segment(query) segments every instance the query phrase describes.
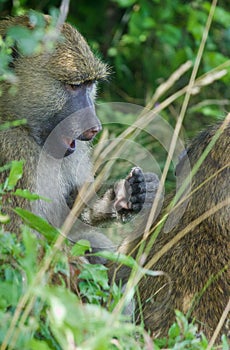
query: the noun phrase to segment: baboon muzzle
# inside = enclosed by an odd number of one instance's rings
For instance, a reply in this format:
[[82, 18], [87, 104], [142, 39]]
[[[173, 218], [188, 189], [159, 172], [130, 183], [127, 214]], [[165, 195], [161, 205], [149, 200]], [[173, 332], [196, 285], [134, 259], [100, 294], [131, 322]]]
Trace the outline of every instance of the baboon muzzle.
[[[96, 135], [96, 134], [102, 130], [102, 128], [99, 124], [98, 126], [93, 127], [88, 130], [87, 130], [80, 135], [77, 139], [81, 141], [91, 141]], [[76, 148], [76, 141], [75, 139], [71, 140], [71, 139], [63, 138], [64, 141], [67, 146], [67, 150], [64, 155], [65, 157], [70, 155], [75, 152]]]
[[94, 108], [91, 106], [84, 109], [73, 113], [65, 118], [62, 114], [56, 115], [56, 123], [58, 119], [62, 119], [53, 129], [47, 138], [45, 142], [45, 146], [46, 150], [49, 154], [55, 158], [60, 159], [64, 157], [69, 156], [77, 150], [77, 141], [91, 141], [102, 129], [101, 124], [95, 112]]

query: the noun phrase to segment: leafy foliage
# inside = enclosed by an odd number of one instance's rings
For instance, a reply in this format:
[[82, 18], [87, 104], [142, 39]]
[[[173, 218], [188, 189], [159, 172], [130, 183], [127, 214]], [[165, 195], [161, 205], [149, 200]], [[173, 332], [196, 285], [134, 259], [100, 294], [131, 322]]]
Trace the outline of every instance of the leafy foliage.
[[[122, 293], [120, 288], [115, 283], [110, 287], [108, 279], [107, 268], [99, 264], [77, 263], [77, 257], [90, 250], [89, 241], [82, 240], [75, 244], [71, 249], [72, 258], [65, 256], [58, 251], [53, 256], [48, 270], [43, 270], [43, 260], [41, 260], [41, 251], [45, 259], [50, 255], [53, 245], [53, 231], [57, 235], [56, 230], [33, 214], [19, 208], [14, 211], [21, 216], [29, 226], [41, 233], [47, 240], [38, 239], [28, 226], [23, 226], [21, 235], [17, 236], [5, 230], [3, 222], [0, 232], [0, 343], [5, 346], [8, 342], [13, 349], [59, 350], [79, 347], [83, 349], [96, 350], [103, 349], [107, 350], [116, 348], [133, 350], [144, 349], [151, 344], [156, 349], [163, 349], [167, 347], [171, 349], [206, 349], [208, 345], [207, 340], [203, 334], [198, 335], [196, 325], [190, 324], [184, 315], [176, 310], [176, 322], [171, 326], [167, 338], [152, 341], [141, 326], [134, 325], [120, 312], [115, 311], [121, 300]], [[14, 196], [14, 189], [22, 174], [22, 162], [12, 162], [9, 177], [4, 183], [9, 196]], [[132, 268], [138, 268], [137, 264], [132, 258], [104, 252], [99, 254], [105, 258], [124, 263]], [[73, 293], [66, 282], [70, 278], [76, 278], [77, 292]], [[223, 350], [227, 349], [227, 339], [223, 337], [222, 344]], [[32, 194], [26, 191], [29, 199], [36, 200]], [[70, 274], [74, 266], [76, 274]], [[3, 191], [0, 196], [0, 204], [4, 193]], [[75, 266], [70, 264], [74, 257]]]
[[169, 337], [168, 339], [164, 339], [156, 340], [155, 343], [156, 345], [160, 346], [159, 349], [162, 347], [168, 347], [173, 350], [180, 349], [191, 349], [196, 350], [206, 349], [208, 345], [208, 341], [203, 334], [198, 335], [197, 326], [193, 325], [194, 324], [188, 322], [185, 316], [177, 310], [175, 311], [176, 317], [176, 322], [170, 328], [168, 333]]
[[17, 46], [21, 53], [28, 56], [39, 53], [53, 50], [56, 41], [59, 40], [58, 35], [56, 28], [57, 16], [58, 12], [53, 10], [51, 13], [51, 22], [47, 25], [43, 15], [34, 11], [29, 12], [30, 23], [36, 28], [31, 32], [30, 28], [21, 27], [23, 26], [10, 27], [7, 33], [13, 42], [16, 42]]

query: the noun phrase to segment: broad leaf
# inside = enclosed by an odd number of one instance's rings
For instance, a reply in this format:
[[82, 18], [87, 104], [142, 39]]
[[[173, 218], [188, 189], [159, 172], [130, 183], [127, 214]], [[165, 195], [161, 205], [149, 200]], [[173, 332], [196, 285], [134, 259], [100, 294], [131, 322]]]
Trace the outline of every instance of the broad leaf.
[[58, 237], [59, 233], [58, 229], [57, 229], [51, 225], [44, 219], [28, 211], [21, 208], [15, 208], [14, 211], [17, 215], [19, 215], [28, 226], [45, 236], [45, 237], [48, 241], [52, 241]]
[[76, 244], [75, 243], [71, 250], [71, 254], [74, 256], [79, 256], [84, 255], [86, 251], [90, 251], [90, 245], [89, 241], [85, 240], [81, 239], [83, 240], [79, 240]]
[[9, 176], [7, 183], [7, 189], [13, 189], [16, 185], [19, 179], [20, 180], [22, 178], [23, 170], [23, 161], [12, 161], [11, 166], [11, 168]]
[[18, 189], [13, 193], [11, 194], [17, 196], [31, 200], [36, 200], [41, 199], [47, 201], [47, 202], [51, 201], [50, 199], [37, 195], [39, 194], [32, 193], [28, 190], [24, 189]]

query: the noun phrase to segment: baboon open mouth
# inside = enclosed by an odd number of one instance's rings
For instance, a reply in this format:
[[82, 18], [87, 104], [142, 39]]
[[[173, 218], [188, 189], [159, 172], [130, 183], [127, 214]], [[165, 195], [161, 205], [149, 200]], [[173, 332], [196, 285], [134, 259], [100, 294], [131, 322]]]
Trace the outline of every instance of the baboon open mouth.
[[71, 139], [66, 137], [63, 137], [63, 141], [67, 150], [66, 149], [65, 156], [67, 156], [73, 153], [76, 149], [76, 141], [75, 139]]
[[[65, 157], [75, 152], [76, 148], [76, 140], [65, 136], [63, 136], [62, 139], [66, 149], [65, 156]], [[77, 140], [84, 141], [91, 141], [94, 137], [96, 134], [96, 132], [95, 131], [90, 129], [91, 130], [88, 130], [77, 137]]]

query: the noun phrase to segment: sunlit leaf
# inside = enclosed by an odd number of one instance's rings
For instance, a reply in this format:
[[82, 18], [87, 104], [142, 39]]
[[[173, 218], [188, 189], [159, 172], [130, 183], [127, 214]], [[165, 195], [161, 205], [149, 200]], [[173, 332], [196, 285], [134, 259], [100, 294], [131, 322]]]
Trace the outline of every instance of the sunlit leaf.
[[0, 222], [3, 224], [7, 223], [7, 221], [8, 223], [10, 219], [9, 215], [5, 215], [1, 213], [0, 214]]
[[93, 254], [94, 256], [98, 256], [109, 260], [112, 261], [116, 262], [116, 263], [125, 265], [131, 268], [136, 267], [138, 267], [138, 265], [136, 261], [130, 256], [127, 256], [123, 254], [110, 252], [108, 251], [101, 251]]
[[7, 183], [7, 189], [13, 189], [16, 185], [18, 181], [22, 178], [23, 170], [23, 161], [12, 161], [11, 166], [11, 168], [9, 176]]
[[24, 189], [18, 189], [13, 193], [11, 194], [17, 196], [31, 200], [36, 200], [41, 199], [49, 202], [50, 200], [50, 199], [37, 195], [39, 194], [32, 193], [28, 190]]
[[71, 254], [74, 256], [79, 256], [84, 255], [86, 251], [90, 251], [90, 242], [86, 240], [81, 239], [83, 240], [80, 240], [76, 243], [74, 245], [71, 250]]
[[46, 240], [52, 241], [58, 237], [59, 233], [58, 229], [57, 229], [51, 225], [44, 219], [24, 209], [20, 208], [15, 208], [14, 211], [17, 215], [19, 215], [28, 226], [45, 236]]

